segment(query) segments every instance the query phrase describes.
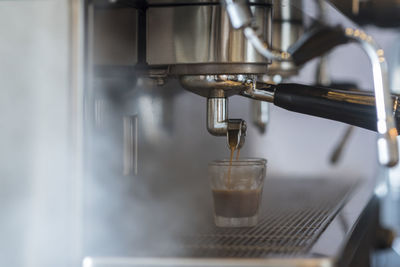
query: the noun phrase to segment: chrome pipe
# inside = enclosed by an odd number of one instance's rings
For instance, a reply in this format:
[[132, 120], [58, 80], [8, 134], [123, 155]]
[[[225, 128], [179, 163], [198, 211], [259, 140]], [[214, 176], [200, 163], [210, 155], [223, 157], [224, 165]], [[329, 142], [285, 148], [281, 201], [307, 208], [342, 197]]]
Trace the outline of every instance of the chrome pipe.
[[257, 128], [260, 133], [265, 133], [266, 131], [267, 126], [269, 122], [269, 103], [263, 101], [259, 101], [256, 100], [252, 101], [251, 105], [252, 113], [251, 111], [253, 125]]
[[348, 38], [358, 43], [359, 43], [370, 59], [372, 65], [374, 88], [376, 106], [378, 139], [377, 141], [379, 162], [383, 165], [388, 166], [393, 166], [397, 164], [399, 159], [397, 140], [397, 136], [398, 134], [393, 117], [393, 104], [388, 84], [388, 75], [387, 64], [384, 56], [384, 52], [377, 44], [372, 37], [360, 30], [350, 28], [346, 28], [345, 33]]
[[266, 58], [273, 61], [290, 61], [292, 56], [288, 53], [274, 50], [267, 47], [271, 47], [261, 39], [257, 33], [255, 28], [251, 24], [253, 17], [249, 7], [247, 1], [239, 0], [225, 0], [221, 2], [225, 5], [226, 12], [228, 13], [231, 24], [235, 29], [243, 29], [243, 32], [246, 38], [253, 46], [258, 52]]
[[207, 98], [207, 129], [210, 134], [217, 136], [223, 136], [227, 134], [228, 126], [228, 117], [227, 98]]
[[290, 61], [292, 60], [291, 55], [290, 53], [284, 51], [280, 51], [271, 49], [269, 49], [267, 44], [258, 36], [256, 32], [253, 28], [249, 26], [244, 29], [243, 32], [248, 41], [252, 44], [257, 51], [258, 52], [266, 58], [273, 61], [280, 61], [278, 62], [286, 61]]
[[221, 2], [224, 4], [228, 14], [233, 27], [236, 29], [239, 29], [249, 25], [252, 23], [252, 14], [248, 4], [246, 0], [225, 0]]

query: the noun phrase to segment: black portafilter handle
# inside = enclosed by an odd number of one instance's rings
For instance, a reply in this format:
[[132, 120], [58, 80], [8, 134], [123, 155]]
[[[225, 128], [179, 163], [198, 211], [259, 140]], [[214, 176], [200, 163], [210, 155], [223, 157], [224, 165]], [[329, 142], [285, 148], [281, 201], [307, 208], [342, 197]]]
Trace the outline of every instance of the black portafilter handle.
[[[349, 91], [318, 87], [289, 83], [287, 84], [279, 84], [274, 87], [274, 98], [273, 103], [277, 106], [292, 111], [342, 122], [367, 129], [377, 131], [377, 119], [375, 102], [375, 98], [372, 92]], [[397, 104], [398, 100], [398, 95], [392, 95], [393, 103], [393, 111], [396, 127], [400, 131], [400, 112]]]

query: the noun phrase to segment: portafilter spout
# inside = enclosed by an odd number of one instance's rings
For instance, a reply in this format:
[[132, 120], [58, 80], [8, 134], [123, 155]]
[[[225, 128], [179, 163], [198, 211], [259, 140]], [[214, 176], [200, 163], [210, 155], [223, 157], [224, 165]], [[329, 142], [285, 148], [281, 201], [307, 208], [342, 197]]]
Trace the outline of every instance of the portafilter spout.
[[231, 150], [240, 149], [243, 145], [245, 141], [245, 137], [247, 128], [244, 120], [240, 119], [228, 119], [228, 99], [225, 97], [208, 97], [207, 100], [207, 129], [209, 133], [215, 136], [226, 136], [228, 145]]
[[233, 79], [227, 75], [189, 75], [180, 77], [180, 82], [185, 89], [207, 98], [207, 129], [209, 133], [215, 136], [226, 136], [229, 148], [234, 150], [239, 149], [244, 145], [247, 128], [246, 123], [243, 119], [228, 119], [228, 97], [232, 95], [239, 94], [242, 89], [241, 87], [241, 83], [229, 79], [229, 78]]

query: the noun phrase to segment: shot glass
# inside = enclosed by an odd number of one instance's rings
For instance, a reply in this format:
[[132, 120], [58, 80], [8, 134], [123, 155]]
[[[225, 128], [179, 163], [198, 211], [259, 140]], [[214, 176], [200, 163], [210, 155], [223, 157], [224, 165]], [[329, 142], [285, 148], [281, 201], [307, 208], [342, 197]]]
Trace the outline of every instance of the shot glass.
[[216, 226], [221, 227], [249, 227], [257, 225], [261, 201], [264, 181], [266, 173], [266, 165], [267, 161], [265, 159], [251, 158], [246, 159], [232, 160], [217, 160], [209, 163], [209, 175], [214, 203], [214, 217]]

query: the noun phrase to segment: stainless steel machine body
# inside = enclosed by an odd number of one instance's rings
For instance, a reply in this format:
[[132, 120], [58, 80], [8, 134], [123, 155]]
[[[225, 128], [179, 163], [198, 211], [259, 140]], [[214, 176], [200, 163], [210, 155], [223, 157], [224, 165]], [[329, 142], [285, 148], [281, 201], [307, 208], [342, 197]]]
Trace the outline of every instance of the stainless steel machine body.
[[[264, 74], [288, 77], [298, 72], [299, 68], [289, 62], [272, 63], [259, 54], [244, 37], [243, 30], [236, 30], [230, 25], [228, 15], [218, 1], [152, 1], [133, 3], [129, 1], [93, 1], [86, 6], [86, 50], [87, 54], [85, 148], [86, 167], [91, 173], [85, 183], [88, 192], [85, 199], [84, 254], [84, 266], [195, 266], [200, 264], [207, 266], [304, 266], [332, 266], [341, 261], [348, 240], [355, 232], [356, 222], [365, 215], [363, 211], [370, 201], [374, 182], [362, 182], [358, 185], [339, 183], [337, 191], [331, 193], [329, 184], [298, 181], [287, 188], [291, 181], [272, 183], [267, 191], [272, 198], [267, 198], [264, 222], [274, 221], [277, 228], [286, 217], [289, 225], [274, 230], [266, 223], [259, 227], [259, 237], [248, 232], [222, 233], [212, 228], [203, 229], [210, 225], [212, 208], [207, 179], [207, 163], [214, 158], [227, 157], [226, 143], [207, 133], [207, 129], [215, 135], [225, 135], [232, 125], [243, 125], [243, 121], [229, 121], [227, 96], [239, 94], [268, 101], [274, 100], [274, 93], [250, 87], [246, 79]], [[287, 23], [284, 6], [273, 21], [273, 1], [249, 1], [262, 39], [274, 49], [286, 50], [304, 29], [299, 24], [300, 17], [291, 17]], [[222, 253], [219, 259], [210, 259], [215, 247], [228, 245], [234, 250], [245, 251], [250, 248], [266, 254], [254, 254], [252, 259], [227, 260]], [[272, 150], [269, 155], [278, 157], [282, 147], [291, 147], [291, 141], [301, 146], [300, 141], [284, 137], [293, 133], [290, 128], [270, 133], [285, 144], [273, 148], [273, 143], [265, 147]], [[249, 126], [247, 140], [242, 151], [252, 156], [264, 148], [260, 144], [261, 135], [248, 139], [253, 127]], [[195, 252], [190, 256], [182, 254], [182, 238], [188, 238], [187, 246], [197, 248], [207, 242], [212, 249], [200, 257]], [[304, 188], [308, 182], [326, 189], [326, 202], [319, 200], [318, 188]], [[307, 190], [315, 192], [296, 211], [295, 200], [307, 196]], [[285, 165], [276, 166], [271, 158], [271, 175], [280, 177], [278, 169], [285, 170]], [[275, 111], [273, 112], [285, 128], [291, 119]], [[232, 97], [229, 105], [243, 107], [246, 99], [238, 100]], [[169, 258], [161, 260], [157, 257], [166, 248], [174, 248], [165, 255]], [[281, 246], [277, 253], [269, 253], [271, 241], [275, 248]], [[281, 197], [282, 206], [267, 204]], [[240, 108], [241, 119], [249, 115], [247, 109]], [[363, 152], [358, 161], [364, 156], [375, 159], [372, 153]], [[351, 173], [349, 164], [344, 173], [349, 176], [359, 176]], [[298, 245], [296, 253], [288, 252], [293, 244]], [[324, 205], [307, 208], [311, 202]], [[316, 133], [314, 139], [322, 136]], [[289, 194], [297, 197], [286, 198]]]
[[[151, 66], [164, 66], [168, 68], [168, 73], [177, 75], [194, 74], [226, 74], [265, 73], [270, 62], [257, 52], [243, 34], [243, 30], [235, 30], [231, 25], [228, 14], [218, 0], [205, 3], [201, 1], [148, 1], [149, 6], [147, 12], [147, 24], [146, 61]], [[253, 15], [256, 19], [255, 24], [262, 39], [267, 43], [271, 44], [271, 18], [272, 14], [271, 1], [255, 1], [250, 4]]]

